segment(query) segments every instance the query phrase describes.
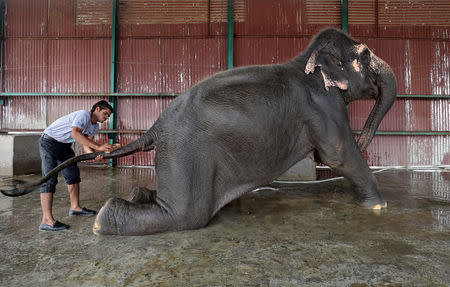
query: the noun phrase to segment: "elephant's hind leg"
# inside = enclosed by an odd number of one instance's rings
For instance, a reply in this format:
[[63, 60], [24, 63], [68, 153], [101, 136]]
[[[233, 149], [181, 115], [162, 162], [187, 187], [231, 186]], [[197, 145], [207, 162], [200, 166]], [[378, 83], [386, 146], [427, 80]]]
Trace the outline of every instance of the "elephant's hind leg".
[[[188, 151], [181, 149], [176, 149], [180, 154], [172, 152], [170, 157], [165, 156], [164, 150], [160, 147], [160, 161], [157, 157], [158, 192], [142, 188], [135, 189], [133, 202], [115, 198], [108, 200], [98, 213], [94, 226], [94, 234], [144, 235], [168, 231], [185, 230], [201, 228], [207, 224], [212, 216], [215, 201], [213, 195], [214, 162], [211, 158], [197, 154], [193, 151]], [[184, 160], [187, 154], [193, 156], [188, 160]]]
[[165, 210], [158, 203], [137, 203], [118, 198], [115, 198], [108, 200], [99, 212], [94, 223], [93, 232], [98, 235], [143, 235], [171, 230], [173, 229], [174, 222]]

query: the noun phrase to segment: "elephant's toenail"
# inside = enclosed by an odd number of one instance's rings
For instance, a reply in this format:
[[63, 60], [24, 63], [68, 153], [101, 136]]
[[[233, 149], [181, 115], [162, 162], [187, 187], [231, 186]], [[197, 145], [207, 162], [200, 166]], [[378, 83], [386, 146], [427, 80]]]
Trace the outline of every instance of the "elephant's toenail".
[[100, 224], [96, 219], [93, 226], [93, 233], [97, 235], [99, 235], [98, 231], [101, 229], [101, 225]]

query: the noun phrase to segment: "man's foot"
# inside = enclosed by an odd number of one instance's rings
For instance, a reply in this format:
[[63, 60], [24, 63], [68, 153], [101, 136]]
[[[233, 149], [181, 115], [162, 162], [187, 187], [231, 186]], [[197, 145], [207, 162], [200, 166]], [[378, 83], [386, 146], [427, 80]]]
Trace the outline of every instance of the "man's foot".
[[48, 225], [42, 222], [41, 223], [39, 227], [39, 230], [42, 231], [57, 231], [69, 229], [70, 226], [65, 224], [58, 221], [56, 221], [52, 224], [54, 225]]
[[78, 211], [70, 209], [69, 211], [69, 215], [72, 216], [76, 216], [80, 215], [85, 216], [91, 216], [96, 214], [96, 211], [87, 209], [88, 208], [83, 208], [79, 211]]

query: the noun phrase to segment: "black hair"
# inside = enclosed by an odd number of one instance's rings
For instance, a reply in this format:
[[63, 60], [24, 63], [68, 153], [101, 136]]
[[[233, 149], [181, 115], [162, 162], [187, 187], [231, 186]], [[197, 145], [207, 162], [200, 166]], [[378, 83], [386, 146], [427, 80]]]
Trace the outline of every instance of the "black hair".
[[111, 112], [112, 113], [114, 112], [113, 108], [107, 101], [103, 100], [100, 101], [94, 104], [91, 110], [91, 113], [93, 113], [97, 107], [100, 107], [100, 110], [107, 109], [109, 109]]

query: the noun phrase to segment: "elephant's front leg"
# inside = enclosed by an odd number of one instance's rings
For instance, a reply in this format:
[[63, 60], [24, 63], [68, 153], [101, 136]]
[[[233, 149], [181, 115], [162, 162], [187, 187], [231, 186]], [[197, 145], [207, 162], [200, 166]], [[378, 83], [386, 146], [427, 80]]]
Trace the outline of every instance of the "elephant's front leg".
[[[371, 172], [362, 154], [353, 139], [352, 137], [346, 141], [340, 142], [338, 141], [333, 144], [329, 144], [326, 150], [318, 150], [318, 153], [323, 163], [327, 164], [331, 168], [338, 174], [342, 175], [350, 181], [354, 187], [358, 197], [357, 200], [359, 205], [365, 208], [374, 209], [379, 209], [384, 208], [388, 205], [378, 190], [375, 178]], [[341, 146], [336, 149], [336, 145]], [[348, 143], [351, 139], [352, 143]]]
[[356, 147], [349, 150], [346, 149], [334, 152], [318, 152], [322, 162], [328, 165], [338, 174], [342, 175], [351, 182], [358, 197], [357, 200], [359, 205], [365, 208], [374, 209], [379, 209], [387, 207], [387, 203], [379, 192], [377, 186], [376, 181], [359, 149]]
[[320, 124], [320, 128], [315, 130], [316, 132], [314, 136], [317, 140], [316, 149], [321, 161], [333, 169], [336, 173], [341, 175], [348, 179], [355, 188], [358, 198], [357, 197], [358, 204], [365, 208], [374, 209], [379, 209], [387, 207], [387, 203], [379, 192], [377, 187], [376, 180], [371, 171], [353, 136], [349, 125], [345, 121], [333, 122], [329, 121]]

